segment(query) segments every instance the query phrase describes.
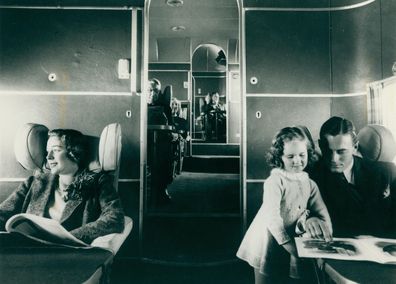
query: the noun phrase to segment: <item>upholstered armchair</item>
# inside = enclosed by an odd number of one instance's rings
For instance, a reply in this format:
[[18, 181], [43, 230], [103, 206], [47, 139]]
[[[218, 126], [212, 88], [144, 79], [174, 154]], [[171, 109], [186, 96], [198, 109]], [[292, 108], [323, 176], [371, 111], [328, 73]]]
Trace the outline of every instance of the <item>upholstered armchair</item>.
[[[121, 143], [121, 128], [119, 124], [114, 123], [106, 126], [99, 137], [87, 136], [88, 148], [89, 169], [92, 171], [105, 171], [114, 177], [114, 185], [117, 190], [118, 186], [118, 181], [120, 158], [122, 144]], [[34, 172], [45, 170], [46, 158], [46, 146], [48, 138], [48, 128], [44, 125], [28, 123], [19, 128], [16, 135], [14, 145], [14, 151], [17, 161], [26, 169]], [[116, 254], [124, 241], [132, 230], [133, 223], [131, 217], [125, 216], [125, 226], [123, 232], [106, 235], [98, 238], [93, 241], [91, 245], [94, 246], [109, 249]]]

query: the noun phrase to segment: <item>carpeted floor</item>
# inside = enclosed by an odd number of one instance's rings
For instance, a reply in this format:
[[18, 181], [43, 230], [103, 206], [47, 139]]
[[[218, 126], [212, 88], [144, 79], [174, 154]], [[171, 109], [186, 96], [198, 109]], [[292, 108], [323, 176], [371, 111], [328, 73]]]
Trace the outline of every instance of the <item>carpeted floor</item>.
[[116, 259], [111, 274], [111, 284], [118, 284], [130, 283], [135, 284], [245, 284], [254, 283], [253, 269], [245, 263], [237, 260], [221, 264], [197, 266], [164, 264], [160, 263], [153, 263], [141, 261], [124, 259]]
[[155, 210], [157, 212], [176, 212], [181, 214], [185, 213], [209, 215], [215, 213], [230, 213], [239, 214], [239, 208], [240, 204], [239, 199], [239, 189], [240, 187], [238, 174], [210, 173], [186, 172], [182, 172], [180, 176], [179, 174], [167, 188], [168, 193], [171, 197], [171, 201]]
[[[218, 158], [200, 158], [188, 159], [181, 174], [177, 176], [167, 188], [167, 191], [171, 197], [170, 202], [149, 209], [144, 216], [142, 258], [151, 261], [150, 263], [141, 263], [140, 270], [136, 273], [143, 273], [136, 283], [248, 283], [250, 271], [237, 261], [235, 254], [242, 238], [240, 206], [240, 192], [239, 159], [216, 157]], [[233, 275], [239, 269], [241, 276]], [[145, 275], [144, 270], [151, 271], [149, 275]], [[236, 271], [226, 272], [226, 270], [235, 268]], [[123, 266], [129, 266], [126, 262]]]
[[239, 216], [233, 217], [234, 216], [227, 217], [223, 216], [215, 217], [210, 216], [204, 217], [178, 216], [179, 217], [171, 216], [150, 216], [146, 218], [143, 240], [143, 257], [153, 259], [178, 263], [201, 264], [233, 260], [241, 240], [241, 228]]

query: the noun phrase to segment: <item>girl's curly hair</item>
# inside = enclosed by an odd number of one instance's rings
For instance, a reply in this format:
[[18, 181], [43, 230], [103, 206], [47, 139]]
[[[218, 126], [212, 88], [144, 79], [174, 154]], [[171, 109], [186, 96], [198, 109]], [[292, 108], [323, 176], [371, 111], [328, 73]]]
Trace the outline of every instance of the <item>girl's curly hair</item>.
[[[281, 157], [282, 157], [284, 149], [284, 143], [295, 139], [304, 140], [306, 141], [308, 158], [308, 162], [307, 166], [311, 166], [317, 160], [317, 156], [314, 148], [314, 144], [311, 137], [310, 133], [306, 127], [284, 127], [277, 133], [272, 141], [272, 144], [269, 151], [267, 155], [267, 160], [270, 165], [275, 168], [284, 168], [284, 164]], [[305, 132], [308, 131], [308, 133]]]

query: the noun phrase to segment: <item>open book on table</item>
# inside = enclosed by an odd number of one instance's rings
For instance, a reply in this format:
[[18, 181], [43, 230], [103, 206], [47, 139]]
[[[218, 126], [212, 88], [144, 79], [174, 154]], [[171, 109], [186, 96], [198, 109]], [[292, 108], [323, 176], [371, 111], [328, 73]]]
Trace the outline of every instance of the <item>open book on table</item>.
[[301, 238], [295, 238], [298, 254], [300, 257], [323, 258], [345, 260], [350, 260], [371, 261], [384, 264], [396, 264], [396, 239], [387, 239], [371, 237], [347, 238], [335, 238], [330, 242], [326, 242], [323, 240], [307, 238]]
[[16, 232], [41, 243], [55, 245], [70, 247], [89, 248], [91, 246], [78, 239], [65, 229], [60, 223], [55, 220], [34, 215], [25, 213], [21, 213], [13, 216], [6, 222], [5, 228], [7, 232], [11, 233]]

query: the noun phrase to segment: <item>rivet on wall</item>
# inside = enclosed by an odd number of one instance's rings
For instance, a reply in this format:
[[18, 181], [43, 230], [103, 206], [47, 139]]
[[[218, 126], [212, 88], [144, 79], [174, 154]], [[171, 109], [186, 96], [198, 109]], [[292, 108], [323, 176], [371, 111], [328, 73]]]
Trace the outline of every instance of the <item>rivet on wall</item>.
[[57, 77], [55, 73], [51, 73], [48, 75], [48, 79], [51, 83], [52, 82], [56, 81]]
[[258, 81], [257, 77], [252, 77], [250, 79], [250, 83], [253, 85], [255, 85], [259, 82]]
[[256, 114], [256, 118], [259, 119], [263, 116], [262, 115], [261, 111], [257, 111]]

